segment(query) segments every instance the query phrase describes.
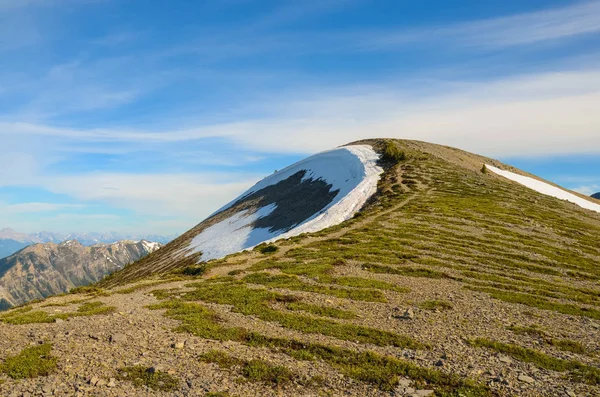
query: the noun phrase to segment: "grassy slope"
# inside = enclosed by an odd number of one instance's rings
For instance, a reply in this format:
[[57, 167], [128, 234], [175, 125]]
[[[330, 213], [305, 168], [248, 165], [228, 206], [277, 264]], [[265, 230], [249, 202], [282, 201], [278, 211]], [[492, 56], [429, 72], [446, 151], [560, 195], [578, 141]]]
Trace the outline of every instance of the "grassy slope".
[[[544, 196], [491, 174], [480, 172], [483, 161], [501, 166], [495, 161], [450, 148], [418, 142], [400, 141], [399, 145], [408, 157], [389, 169], [380, 186], [379, 196], [357, 217], [343, 224], [312, 235], [297, 237], [276, 243], [277, 250], [241, 253], [210, 263], [206, 274], [189, 277], [199, 281], [183, 290], [155, 293], [162, 302], [154, 309], [169, 309], [164, 314], [182, 322], [179, 331], [210, 339], [231, 340], [253, 347], [267, 347], [301, 360], [322, 360], [350, 378], [386, 389], [393, 388], [401, 375], [411, 378], [417, 386], [434, 387], [439, 395], [493, 395], [485, 386], [444, 373], [390, 357], [375, 347], [423, 349], [438, 349], [424, 341], [374, 325], [365, 326], [358, 310], [368, 304], [368, 311], [388, 311], [390, 303], [402, 301], [402, 295], [408, 293], [404, 279], [422, 279], [428, 288], [448, 285], [475, 299], [482, 294], [511, 305], [520, 314], [536, 311], [546, 312], [559, 323], [574, 318], [600, 320], [600, 246], [600, 216], [571, 204]], [[569, 372], [572, 381], [593, 384], [599, 382], [595, 347], [572, 349], [574, 358], [568, 361], [552, 358], [561, 354], [556, 344], [546, 342], [543, 353], [507, 344], [507, 340], [483, 340], [472, 338], [473, 349], [492, 349], [547, 369], [547, 362], [560, 362], [551, 369]], [[370, 352], [320, 344], [298, 344], [295, 340], [264, 337], [258, 330], [235, 327], [204, 307], [205, 303], [229, 307], [233, 313], [276, 324], [311, 338], [315, 334], [368, 347]], [[191, 235], [185, 235], [166, 248], [116, 274], [101, 285], [108, 287], [125, 284], [157, 269], [160, 273], [191, 265], [191, 260], [174, 260], [173, 253], [181, 250]], [[452, 305], [441, 301], [421, 301], [422, 310], [453, 312]], [[352, 310], [342, 310], [328, 299], [339, 299], [352, 302]], [[580, 342], [564, 340], [563, 344], [580, 346]], [[213, 280], [206, 276], [231, 275]], [[505, 328], [503, 335], [518, 334]], [[560, 332], [559, 328], [549, 330], [552, 335]]]

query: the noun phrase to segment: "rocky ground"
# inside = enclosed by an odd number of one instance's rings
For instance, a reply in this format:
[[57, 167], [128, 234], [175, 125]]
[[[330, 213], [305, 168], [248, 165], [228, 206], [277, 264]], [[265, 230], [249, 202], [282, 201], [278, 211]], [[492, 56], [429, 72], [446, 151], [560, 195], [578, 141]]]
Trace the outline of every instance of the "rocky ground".
[[[148, 291], [155, 289], [185, 289], [186, 281], [179, 281], [126, 294], [114, 294], [96, 299], [116, 308], [114, 314], [74, 318], [56, 323], [17, 325], [0, 324], [0, 357], [15, 354], [26, 346], [50, 342], [53, 346], [53, 353], [58, 359], [58, 370], [53, 374], [35, 379], [16, 381], [9, 380], [0, 386], [0, 396], [163, 396], [203, 396], [210, 392], [227, 392], [233, 395], [286, 395], [309, 396], [329, 395], [380, 396], [423, 396], [431, 394], [432, 390], [412, 388], [410, 379], [401, 380], [394, 392], [382, 391], [344, 376], [323, 363], [298, 361], [285, 355], [273, 353], [266, 349], [250, 348], [239, 343], [212, 341], [173, 331], [179, 322], [163, 317], [162, 312], [145, 308], [157, 301]], [[390, 301], [383, 311], [379, 303], [346, 301], [330, 297], [309, 297], [313, 303], [333, 304], [360, 313], [359, 323], [414, 336], [418, 340], [432, 344], [433, 349], [425, 351], [369, 346], [369, 349], [411, 361], [421, 366], [435, 368], [469, 377], [486, 384], [503, 396], [600, 396], [600, 387], [565, 382], [564, 374], [539, 368], [484, 349], [474, 349], [464, 342], [469, 336], [482, 335], [492, 339], [512, 339], [502, 326], [517, 323], [529, 323], [534, 317], [536, 324], [552, 326], [561, 318], [540, 310], [528, 310], [526, 315], [521, 308], [461, 289], [455, 282], [405, 278], [401, 284], [416, 291], [400, 296], [389, 294]], [[278, 388], [257, 383], [239, 382], [239, 375], [199, 360], [200, 355], [214, 349], [223, 350], [237, 357], [247, 359], [260, 358], [289, 368], [307, 377], [321, 376], [325, 378], [325, 384], [313, 387], [291, 384]], [[319, 335], [308, 336], [264, 321], [230, 312], [226, 306], [210, 305], [230, 324], [246, 327], [275, 338], [281, 336], [365, 350], [363, 345]], [[136, 388], [129, 381], [119, 379], [119, 368], [138, 365], [157, 369], [168, 373], [180, 381], [179, 390], [167, 393], [144, 388]], [[600, 328], [599, 321], [571, 318], [563, 324], [562, 331], [576, 335], [590, 345], [597, 345]], [[411, 303], [430, 299], [443, 299], [452, 303], [452, 310], [423, 310]], [[42, 307], [50, 313], [70, 311], [71, 307]], [[50, 303], [63, 303], [74, 299], [72, 295], [50, 299]], [[524, 336], [518, 343], [538, 347]], [[599, 365], [597, 358], [589, 362]]]
[[[50, 343], [57, 367], [46, 376], [13, 380], [0, 366], [0, 396], [429, 396], [600, 396], [600, 287], [599, 250], [600, 218], [554, 199], [547, 199], [492, 176], [480, 174], [481, 159], [440, 147], [432, 149], [413, 142], [407, 159], [381, 188], [390, 193], [363, 215], [338, 228], [277, 243], [276, 253], [257, 250], [235, 255], [204, 268], [185, 267], [197, 276], [165, 274], [131, 284], [131, 279], [110, 278], [105, 292], [95, 290], [52, 298], [32, 304], [23, 316], [40, 311], [63, 317], [49, 323], [10, 324], [0, 314], [0, 364], [31, 346]], [[323, 357], [311, 359], [228, 333], [237, 326], [263, 337], [335, 348], [337, 352], [370, 352], [361, 364], [375, 372], [386, 369], [367, 367], [368, 361], [384, 358], [411, 372], [392, 367], [384, 385], [362, 368], [344, 368]], [[267, 381], [255, 373], [245, 373], [243, 363], [262, 360], [286, 374], [293, 373], [286, 382]], [[199, 303], [213, 314], [202, 317], [190, 312], [177, 320], [167, 311], [147, 307], [162, 302], [180, 305]], [[166, 384], [133, 384], [132, 366], [177, 382], [171, 391], [157, 390]], [[115, 309], [111, 312], [67, 318], [64, 314], [77, 312], [83, 298]], [[314, 309], [339, 309], [356, 314], [354, 318], [335, 318], [328, 314], [291, 311], [289, 302], [299, 302]], [[234, 358], [237, 364], [228, 367], [206, 359], [207, 353], [216, 351]], [[251, 277], [259, 274], [265, 277], [284, 276], [298, 285], [271, 285]], [[254, 306], [248, 305], [257, 289], [278, 293]], [[334, 291], [365, 292], [378, 299], [342, 297]], [[214, 297], [197, 297], [200, 286], [215, 285]], [[464, 383], [444, 388], [440, 379], [450, 375]], [[247, 300], [226, 293], [236, 288], [247, 293]], [[404, 346], [389, 342], [395, 337], [405, 337], [411, 342]], [[391, 339], [378, 340], [371, 335], [383, 335]]]

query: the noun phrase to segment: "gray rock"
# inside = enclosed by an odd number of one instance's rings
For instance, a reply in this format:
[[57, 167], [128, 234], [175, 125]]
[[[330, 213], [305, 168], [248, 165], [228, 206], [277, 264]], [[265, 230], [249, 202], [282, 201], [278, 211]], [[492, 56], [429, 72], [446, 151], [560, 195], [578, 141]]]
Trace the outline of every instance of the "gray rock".
[[407, 319], [411, 320], [415, 318], [415, 314], [413, 309], [411, 308], [407, 308], [402, 317], [403, 319]]
[[513, 362], [512, 359], [506, 356], [502, 355], [500, 355], [499, 357], [498, 355], [498, 360], [506, 364], [511, 364]]
[[429, 396], [434, 394], [434, 390], [417, 390], [415, 394], [416, 396], [421, 397]]
[[109, 337], [109, 341], [112, 343], [122, 343], [126, 341], [127, 339], [126, 335], [125, 335], [121, 333], [117, 333], [115, 334], [114, 334]]
[[532, 383], [536, 380], [534, 378], [521, 374], [523, 375], [519, 375], [518, 378], [519, 381], [531, 384]]

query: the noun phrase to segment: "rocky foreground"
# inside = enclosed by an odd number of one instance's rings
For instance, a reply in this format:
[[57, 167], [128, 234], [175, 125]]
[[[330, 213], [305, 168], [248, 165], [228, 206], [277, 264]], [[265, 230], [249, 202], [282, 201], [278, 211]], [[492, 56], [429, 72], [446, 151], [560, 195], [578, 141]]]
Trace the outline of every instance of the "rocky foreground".
[[133, 271], [118, 272], [93, 287], [0, 313], [0, 395], [13, 396], [389, 396], [600, 396], [600, 246], [600, 215], [537, 193], [482, 170], [483, 158], [453, 149], [402, 140], [397, 143], [406, 153], [385, 170], [377, 195], [358, 216], [342, 224], [314, 234], [298, 236], [199, 265], [193, 259], [169, 264], [167, 269], [143, 267], [148, 264], [156, 264], [178, 250], [177, 241], [154, 254], [132, 266]]

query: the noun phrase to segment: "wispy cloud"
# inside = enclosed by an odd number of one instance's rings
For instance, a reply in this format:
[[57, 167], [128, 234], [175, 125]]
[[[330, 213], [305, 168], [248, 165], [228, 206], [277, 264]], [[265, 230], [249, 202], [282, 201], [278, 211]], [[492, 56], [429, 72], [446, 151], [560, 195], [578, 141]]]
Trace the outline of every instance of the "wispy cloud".
[[321, 92], [312, 97], [281, 100], [277, 97], [261, 105], [276, 111], [260, 119], [247, 119], [219, 124], [161, 131], [118, 129], [72, 129], [25, 123], [0, 123], [0, 130], [15, 134], [49, 136], [92, 142], [111, 142], [162, 143], [187, 142], [209, 138], [225, 139], [236, 145], [261, 152], [285, 152], [308, 153], [364, 137], [389, 136], [429, 140], [461, 147], [494, 155], [577, 153], [595, 152], [600, 146], [600, 114], [594, 111], [600, 100], [600, 71], [586, 70], [557, 73], [527, 75], [477, 83], [465, 82], [453, 82], [446, 91], [422, 96], [417, 92], [419, 87], [396, 90], [390, 85], [356, 93]]
[[473, 46], [491, 48], [507, 47], [519, 45], [525, 45], [566, 38], [593, 33], [600, 31], [600, 1], [592, 1], [580, 2], [566, 6], [516, 15], [450, 25], [415, 29], [402, 29], [381, 31], [363, 32], [356, 34], [357, 43], [361, 44], [364, 49], [377, 50], [420, 42], [428, 42], [437, 46], [450, 43], [459, 46]]
[[12, 204], [0, 203], [0, 213], [11, 214], [25, 214], [45, 212], [51, 212], [65, 210], [83, 209], [85, 206], [81, 204], [60, 204], [52, 203], [32, 202], [29, 203], [24, 203]]
[[586, 195], [591, 195], [600, 192], [600, 184], [592, 184], [590, 185], [585, 185], [579, 186], [573, 189], [573, 190]]

